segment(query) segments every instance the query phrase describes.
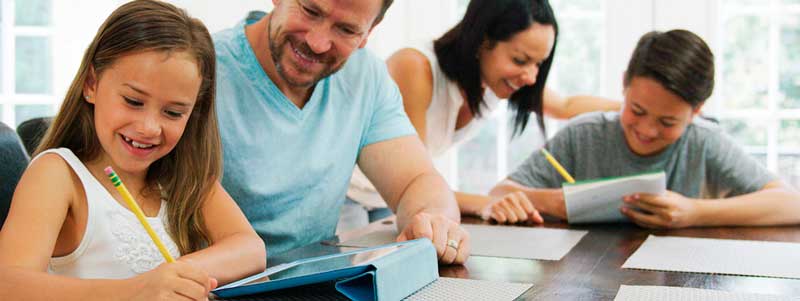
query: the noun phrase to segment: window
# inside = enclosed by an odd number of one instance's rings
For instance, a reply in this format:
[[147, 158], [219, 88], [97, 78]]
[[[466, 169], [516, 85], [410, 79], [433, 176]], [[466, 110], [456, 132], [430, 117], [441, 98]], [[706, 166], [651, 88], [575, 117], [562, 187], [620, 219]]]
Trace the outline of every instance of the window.
[[[602, 75], [605, 68], [602, 60], [605, 49], [605, 38], [603, 34], [605, 25], [605, 0], [552, 0], [551, 4], [556, 14], [560, 32], [554, 62], [546, 85], [563, 95], [582, 94], [602, 95], [603, 89]], [[511, 140], [513, 125], [509, 122], [511, 113], [506, 110], [504, 101], [486, 123], [477, 136], [461, 145], [456, 153], [457, 159], [457, 185], [450, 183], [461, 191], [473, 193], [487, 193], [499, 180], [504, 178], [544, 143], [545, 139], [541, 134], [535, 115], [531, 116], [528, 126], [523, 134]], [[547, 135], [553, 135], [561, 124], [552, 120], [546, 119]], [[462, 1], [465, 8], [468, 1]]]
[[2, 81], [0, 99], [0, 120], [11, 126], [15, 126], [28, 119], [35, 117], [53, 115], [56, 102], [53, 91], [52, 27], [52, 0], [0, 0], [0, 11], [2, 11], [0, 33], [2, 59], [0, 61], [0, 77]]
[[[86, 48], [95, 36], [97, 30], [110, 13], [129, 0], [87, 0], [83, 1], [29, 0], [0, 0], [0, 121], [12, 127], [33, 117], [54, 115], [75, 75], [79, 67]], [[237, 0], [232, 3], [217, 1], [166, 0], [180, 7], [186, 8], [191, 15], [201, 19], [212, 33], [231, 27], [241, 20], [249, 10], [270, 10], [273, 5], [262, 0]]]
[[724, 128], [730, 134], [771, 171], [775, 172], [794, 186], [800, 185], [800, 0], [775, 0], [763, 1], [725, 0], [720, 7], [720, 49], [716, 49], [719, 78], [717, 96], [720, 108], [718, 113]]
[[[717, 58], [717, 79], [715, 93], [704, 110], [720, 119], [724, 129], [762, 164], [795, 186], [800, 186], [800, 0], [716, 0], [680, 2], [658, 1], [627, 2], [594, 0], [551, 0], [560, 28], [558, 47], [548, 86], [562, 94], [586, 93], [618, 98], [621, 84], [621, 74], [640, 35], [653, 29], [662, 30], [686, 28], [698, 34], [708, 42]], [[493, 116], [487, 129], [482, 130], [476, 139], [465, 143], [457, 153], [457, 188], [466, 192], [485, 193], [499, 180], [503, 178], [544, 142], [535, 127], [509, 142], [510, 130], [507, 111], [501, 107]], [[560, 124], [546, 119], [548, 136], [554, 134]]]

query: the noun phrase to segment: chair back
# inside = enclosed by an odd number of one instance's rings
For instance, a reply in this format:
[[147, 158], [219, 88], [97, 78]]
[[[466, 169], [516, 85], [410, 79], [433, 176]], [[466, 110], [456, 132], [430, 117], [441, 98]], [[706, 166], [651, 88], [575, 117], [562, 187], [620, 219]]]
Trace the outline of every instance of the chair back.
[[37, 117], [25, 121], [18, 125], [16, 131], [20, 138], [29, 156], [32, 156], [35, 150], [49, 127], [52, 123], [54, 117]]
[[6, 125], [0, 122], [0, 227], [2, 227], [8, 213], [15, 188], [28, 164], [29, 158], [20, 140], [15, 131]]

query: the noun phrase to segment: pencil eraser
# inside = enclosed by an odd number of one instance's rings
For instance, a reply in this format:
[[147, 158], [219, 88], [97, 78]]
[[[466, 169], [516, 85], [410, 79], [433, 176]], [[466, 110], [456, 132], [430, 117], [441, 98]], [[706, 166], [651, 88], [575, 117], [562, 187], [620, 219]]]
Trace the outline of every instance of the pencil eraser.
[[104, 169], [105, 174], [110, 176], [114, 172], [112, 168], [112, 167], [109, 166]]

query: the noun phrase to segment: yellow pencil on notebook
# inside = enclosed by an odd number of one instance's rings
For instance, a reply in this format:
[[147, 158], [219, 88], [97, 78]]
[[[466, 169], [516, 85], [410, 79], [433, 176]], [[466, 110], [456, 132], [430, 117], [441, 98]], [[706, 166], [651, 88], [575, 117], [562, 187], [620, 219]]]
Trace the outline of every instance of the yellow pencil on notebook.
[[556, 170], [556, 171], [560, 173], [568, 183], [575, 183], [574, 179], [558, 161], [544, 148], [541, 149], [541, 150], [545, 157], [549, 162]]
[[167, 262], [175, 262], [174, 258], [171, 256], [162, 242], [151, 227], [145, 218], [144, 214], [122, 182], [110, 166], [105, 168], [105, 172], [109, 177], [115, 187], [122, 196], [124, 200], [135, 215], [157, 247], [160, 252]]

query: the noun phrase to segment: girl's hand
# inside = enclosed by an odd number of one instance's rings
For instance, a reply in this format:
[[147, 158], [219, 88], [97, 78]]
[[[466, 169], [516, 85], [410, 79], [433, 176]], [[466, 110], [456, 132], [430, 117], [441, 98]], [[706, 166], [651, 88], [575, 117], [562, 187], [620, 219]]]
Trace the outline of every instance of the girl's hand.
[[209, 291], [215, 289], [217, 285], [216, 279], [209, 277], [207, 273], [185, 262], [176, 261], [172, 263], [166, 263], [162, 264], [155, 269], [130, 279], [130, 280], [137, 284], [130, 286], [133, 290], [131, 300], [208, 300]]
[[679, 228], [688, 227], [696, 224], [697, 208], [697, 201], [685, 197], [680, 194], [671, 191], [667, 191], [664, 195], [636, 194], [624, 197], [623, 200], [626, 206], [620, 208], [621, 212], [629, 218], [635, 223], [643, 227], [650, 228]]
[[537, 223], [543, 223], [543, 219], [539, 212], [534, 206], [532, 202], [528, 199], [524, 192], [516, 191], [492, 200], [485, 205], [479, 212], [482, 219], [487, 220], [490, 218], [500, 223], [520, 223], [530, 221]]

